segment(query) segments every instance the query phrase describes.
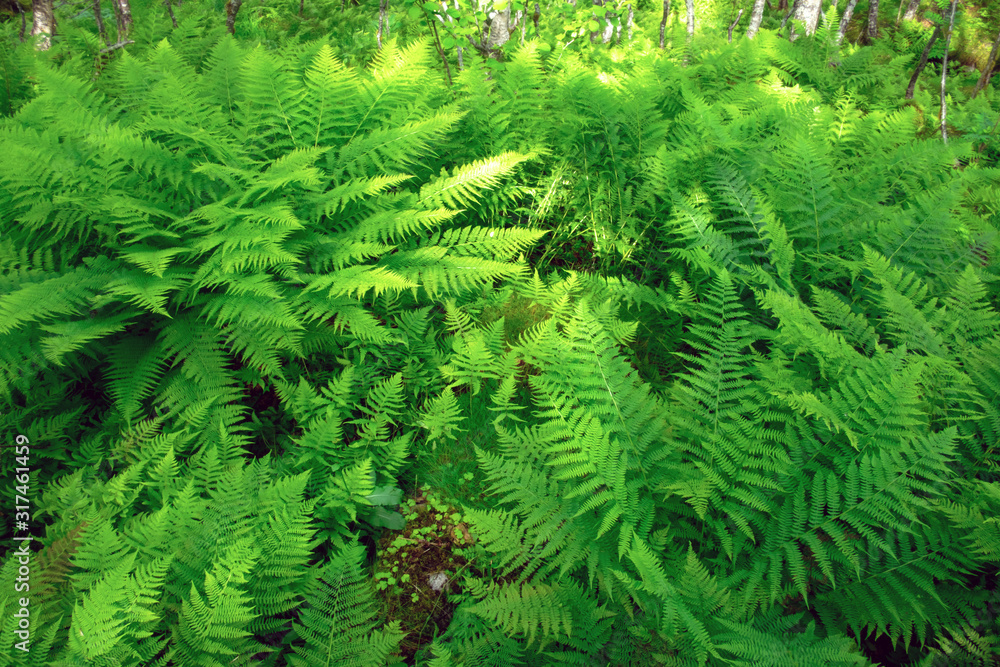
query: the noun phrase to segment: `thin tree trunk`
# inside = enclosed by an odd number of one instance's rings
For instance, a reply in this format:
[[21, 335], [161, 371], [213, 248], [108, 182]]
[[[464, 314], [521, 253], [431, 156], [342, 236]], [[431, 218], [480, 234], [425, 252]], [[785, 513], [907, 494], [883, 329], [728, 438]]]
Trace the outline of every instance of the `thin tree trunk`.
[[[457, 58], [457, 62], [459, 70], [464, 70], [463, 52], [463, 48], [456, 45]], [[459, 0], [454, 0], [454, 8], [459, 11]], [[454, 20], [450, 16], [449, 17], [450, 20]], [[537, 3], [536, 5], [536, 12], [537, 10]]]
[[788, 0], [779, 0], [778, 8], [778, 11], [783, 11], [787, 9], [788, 9]]
[[941, 79], [940, 90], [940, 125], [943, 142], [946, 144], [948, 139], [947, 135], [946, 118], [947, 111], [946, 98], [946, 83], [948, 67], [948, 53], [954, 26], [954, 20], [957, 7], [957, 0], [952, 0], [950, 8], [949, 24], [946, 35]]
[[174, 29], [178, 28], [178, 24], [175, 15], [173, 11], [171, 0], [163, 0], [172, 23]]
[[749, 24], [747, 32], [747, 36], [749, 39], [753, 39], [759, 31], [765, 4], [768, 0], [755, 0], [752, 10]]
[[628, 40], [631, 44], [633, 37], [634, 15], [633, 8], [632, 4], [630, 3], [626, 6], [628, 7], [627, 22], [627, 32]]
[[739, 11], [737, 16], [733, 23], [729, 25], [728, 32], [728, 42], [731, 43], [732, 41], [732, 33], [742, 16], [743, 11], [742, 7]]
[[868, 44], [873, 43], [878, 36], [878, 22], [879, 0], [870, 0], [866, 32], [863, 33], [863, 43]]
[[916, 83], [922, 71], [926, 66], [930, 50], [941, 33], [940, 27], [936, 27], [924, 49], [917, 67], [912, 76], [904, 97], [906, 99], [912, 99], [914, 94]]
[[115, 11], [118, 34], [119, 41], [127, 39], [132, 27], [133, 23], [129, 0], [111, 0]]
[[910, 0], [906, 10], [902, 17], [904, 21], [911, 21], [915, 19], [917, 10], [918, 10], [920, 4], [920, 0]]
[[243, 0], [228, 0], [225, 6], [226, 12], [226, 27], [229, 34], [234, 35], [235, 33], [235, 22], [240, 8], [242, 4]]
[[56, 27], [56, 21], [54, 15], [52, 0], [34, 0], [33, 5], [33, 25], [31, 31], [31, 36], [42, 35], [41, 39], [37, 40], [36, 50], [48, 50], [51, 46], [51, 36], [55, 33]]
[[854, 9], [858, 1], [859, 0], [849, 0], [840, 22], [837, 37], [837, 42], [838, 46], [842, 43], [849, 23], [852, 17]]
[[100, 0], [93, 0], [93, 10], [99, 35], [106, 45], [110, 43], [108, 40], [103, 21], [101, 5], [100, 4]]
[[442, 60], [444, 67], [449, 88], [452, 86], [452, 80], [450, 72], [450, 67], [443, 49], [436, 26], [434, 24], [430, 19], [425, 10], [425, 17], [429, 26], [431, 27], [435, 40], [439, 54]]
[[[535, 35], [537, 36], [539, 33], [539, 28], [540, 10], [539, 3], [535, 2], [535, 10], [532, 16], [532, 21], [534, 25], [535, 29]], [[455, 0], [455, 8], [458, 9], [458, 0]]]
[[387, 7], [388, 5], [387, 0], [380, 0], [379, 7], [379, 14], [376, 38], [377, 46], [378, 50], [381, 50], [383, 45], [382, 40], [384, 27], [387, 22]]
[[659, 47], [661, 50], [665, 48], [665, 43], [664, 38], [665, 32], [665, 28], [667, 21], [670, 8], [670, 0], [663, 0], [663, 12], [660, 24], [659, 39]]
[[299, 17], [302, 17], [304, 12], [304, 0], [300, 0], [300, 2], [298, 14]]
[[989, 81], [993, 71], [995, 69], [997, 62], [998, 51], [1000, 51], [1000, 33], [993, 45], [987, 62], [978, 80], [971, 98], [975, 98], [985, 87]]
[[21, 20], [21, 26], [19, 32], [19, 41], [23, 43], [25, 38], [26, 26], [26, 13], [23, 6], [15, 0], [20, 14]]
[[779, 29], [779, 33], [783, 30], [788, 21], [795, 12], [796, 8], [798, 4], [799, 0], [794, 0], [792, 6], [784, 17], [780, 25]]
[[692, 38], [695, 30], [695, 25], [694, 4], [693, 0], [686, 0], [687, 22], [687, 32], [689, 40]]
[[907, 0], [901, 0], [897, 12], [897, 17], [895, 23], [895, 25], [897, 28], [901, 20], [903, 5]]

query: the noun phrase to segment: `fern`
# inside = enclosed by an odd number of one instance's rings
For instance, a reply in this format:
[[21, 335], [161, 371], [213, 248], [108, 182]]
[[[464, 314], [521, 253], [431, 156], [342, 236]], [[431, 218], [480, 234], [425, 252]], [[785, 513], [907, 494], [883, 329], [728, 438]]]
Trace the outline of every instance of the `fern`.
[[376, 630], [374, 601], [371, 589], [362, 576], [361, 565], [364, 549], [354, 541], [332, 559], [319, 575], [309, 595], [311, 602], [301, 613], [297, 632], [305, 641], [304, 645], [294, 647], [295, 654], [288, 657], [294, 666], [330, 665], [343, 665], [347, 667], [378, 666], [383, 664], [387, 656], [394, 652], [402, 636], [398, 621], [388, 624], [384, 629]]

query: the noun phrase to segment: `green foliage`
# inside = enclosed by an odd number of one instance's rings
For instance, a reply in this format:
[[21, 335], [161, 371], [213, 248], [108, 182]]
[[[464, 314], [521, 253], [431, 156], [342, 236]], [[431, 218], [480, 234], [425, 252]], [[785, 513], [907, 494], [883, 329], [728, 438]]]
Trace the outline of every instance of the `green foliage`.
[[310, 595], [311, 605], [301, 613], [301, 624], [295, 629], [306, 645], [294, 647], [296, 655], [290, 657], [290, 663], [297, 666], [316, 665], [349, 665], [353, 667], [377, 666], [385, 664], [386, 657], [393, 653], [402, 636], [398, 622], [391, 623], [381, 630], [374, 631], [376, 609], [371, 589], [360, 568], [365, 549], [356, 543], [347, 547], [341, 555], [334, 559], [318, 575], [315, 586]]
[[[923, 664], [988, 662], [1000, 656], [994, 580], [1000, 556], [1000, 326], [997, 170], [991, 90], [966, 105], [962, 82], [952, 82], [951, 140], [940, 143], [927, 91], [905, 106], [896, 99], [921, 42], [907, 25], [892, 38], [902, 46], [836, 47], [833, 10], [817, 34], [788, 42], [768, 31], [725, 47], [711, 31], [732, 20], [720, 4], [700, 3], [697, 39], [664, 53], [604, 46], [586, 34], [623, 19], [625, 5], [577, 3], [515, 35], [487, 62], [469, 47], [449, 89], [429, 41], [410, 38], [434, 24], [446, 51], [482, 35], [489, 9], [416, 2], [390, 18], [391, 36], [374, 48], [372, 3], [331, 8], [290, 2], [243, 8], [234, 38], [184, 3], [176, 29], [145, 5], [132, 48], [101, 59], [92, 14], [69, 19], [49, 54], [0, 47], [0, 267], [0, 425], [30, 443], [31, 457], [3, 453], [4, 492], [33, 499], [21, 516], [33, 538], [29, 655], [15, 648], [17, 555], [0, 565], [0, 655], [12, 664], [185, 665], [867, 665], [875, 639], [909, 647]], [[660, 8], [638, 6], [637, 45], [658, 28]], [[676, 14], [667, 27], [679, 45], [684, 30]]]

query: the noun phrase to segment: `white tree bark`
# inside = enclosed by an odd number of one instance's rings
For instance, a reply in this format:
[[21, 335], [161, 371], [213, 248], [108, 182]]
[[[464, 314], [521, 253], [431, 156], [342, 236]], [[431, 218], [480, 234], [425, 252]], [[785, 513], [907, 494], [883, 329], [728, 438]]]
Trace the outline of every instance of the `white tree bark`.
[[945, 39], [945, 43], [940, 90], [940, 127], [943, 141], [946, 145], [948, 139], [947, 135], [946, 118], [947, 111], [946, 100], [946, 83], [948, 67], [948, 52], [953, 31], [954, 25], [954, 21], [957, 5], [957, 0], [952, 0], [950, 7], [950, 14], [949, 23]]
[[376, 37], [377, 47], [380, 51], [382, 48], [382, 42], [383, 30], [388, 28], [388, 17], [387, 13], [388, 5], [388, 0], [380, 0], [379, 15], [378, 25]]
[[849, 0], [839, 25], [837, 36], [837, 45], [841, 44], [845, 36], [847, 27], [851, 19], [853, 12], [858, 0]]
[[33, 24], [31, 32], [31, 36], [42, 35], [36, 45], [36, 49], [41, 50], [48, 50], [51, 46], [51, 35], [54, 34], [56, 27], [52, 0], [34, 0], [33, 5]]
[[762, 19], [763, 12], [766, 0], [755, 0], [752, 10], [749, 24], [747, 32], [747, 37], [752, 40], [755, 37], [759, 30]]
[[686, 0], [687, 22], [687, 31], [689, 39], [693, 36], [695, 29], [695, 24], [694, 5], [693, 0]]
[[[792, 20], [801, 21], [805, 24], [806, 35], [811, 35], [815, 33], [818, 23], [821, 10], [821, 0], [800, 0], [796, 4]], [[790, 40], [794, 41], [797, 37], [793, 24]]]
[[670, 8], [670, 0], [663, 0], [663, 12], [660, 25], [659, 38], [659, 49], [665, 49], [665, 28], [667, 21]]
[[917, 10], [918, 10], [920, 4], [920, 0], [910, 0], [909, 4], [906, 10], [903, 15], [903, 20], [909, 20], [911, 21], [915, 19]]
[[509, 41], [511, 34], [511, 17], [510, 4], [508, 3], [506, 8], [501, 12], [496, 12], [492, 17], [489, 24], [489, 34], [486, 45], [491, 53], [498, 52], [507, 41]]
[[604, 19], [604, 23], [605, 23], [602, 36], [602, 43], [607, 44], [611, 41], [614, 31], [615, 27], [611, 19], [608, 14], [605, 14]]
[[126, 40], [132, 28], [133, 22], [132, 15], [130, 7], [129, 0], [113, 0], [112, 4], [114, 7], [117, 21], [118, 33], [118, 41]]

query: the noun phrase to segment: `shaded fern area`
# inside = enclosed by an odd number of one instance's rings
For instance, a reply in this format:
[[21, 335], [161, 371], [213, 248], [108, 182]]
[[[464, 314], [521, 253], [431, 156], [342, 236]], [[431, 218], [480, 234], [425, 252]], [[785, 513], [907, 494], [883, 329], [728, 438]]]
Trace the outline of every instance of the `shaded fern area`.
[[432, 37], [406, 12], [379, 49], [357, 37], [376, 15], [345, 5], [340, 31], [323, 36], [319, 17], [278, 6], [276, 19], [248, 5], [231, 37], [217, 14], [193, 2], [178, 6], [175, 30], [159, 5], [136, 4], [135, 47], [102, 54], [88, 16], [65, 22], [49, 53], [16, 43], [17, 22], [4, 24], [0, 113], [0, 457], [4, 554], [0, 562], [0, 665], [194, 666], [895, 665], [1000, 665], [1000, 140], [996, 89], [970, 97], [974, 79], [949, 78], [948, 142], [939, 134], [937, 80], [925, 75], [913, 101], [901, 99], [923, 42], [903, 30], [870, 46], [837, 45], [832, 10], [814, 35], [784, 39], [771, 12], [754, 40], [705, 29], [690, 42], [672, 17], [668, 49], [655, 48], [659, 9], [640, 6], [634, 43], [561, 47], [543, 34], [512, 42], [498, 61], [468, 51], [448, 83]]

